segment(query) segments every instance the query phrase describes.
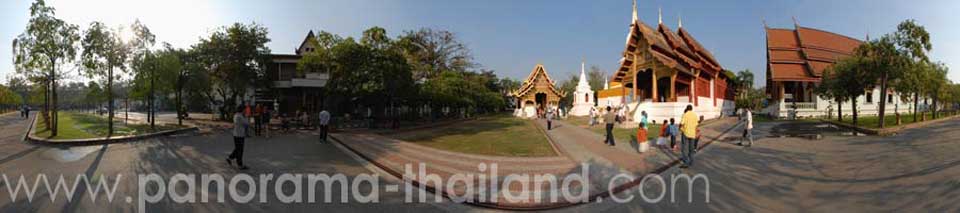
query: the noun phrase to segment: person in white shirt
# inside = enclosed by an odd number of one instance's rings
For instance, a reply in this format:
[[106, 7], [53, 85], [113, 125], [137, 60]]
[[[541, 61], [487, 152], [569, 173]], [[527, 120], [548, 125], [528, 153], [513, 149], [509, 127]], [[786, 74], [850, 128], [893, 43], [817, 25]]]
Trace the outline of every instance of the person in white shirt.
[[233, 123], [234, 125], [232, 133], [234, 140], [234, 149], [231, 153], [226, 160], [231, 167], [235, 161], [237, 165], [239, 170], [246, 170], [249, 168], [243, 164], [243, 157], [245, 138], [249, 136], [249, 128], [250, 124], [247, 118], [244, 113], [244, 107], [240, 106], [236, 111], [233, 118]]
[[320, 138], [322, 142], [327, 142], [327, 138], [329, 129], [330, 114], [327, 110], [322, 110], [319, 114], [319, 118], [318, 120], [320, 128]]
[[[744, 130], [743, 135], [740, 142], [737, 144], [745, 147], [749, 147], [752, 146], [753, 142], [753, 137], [752, 132], [753, 126], [752, 113], [750, 109], [744, 109], [743, 117], [742, 119], [744, 123]], [[747, 144], [743, 144], [743, 140], [747, 140]]]

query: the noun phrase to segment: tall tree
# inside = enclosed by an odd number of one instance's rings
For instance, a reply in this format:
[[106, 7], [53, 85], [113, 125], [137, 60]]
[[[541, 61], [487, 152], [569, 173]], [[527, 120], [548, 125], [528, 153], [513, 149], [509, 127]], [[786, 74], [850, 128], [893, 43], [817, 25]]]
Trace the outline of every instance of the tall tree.
[[868, 65], [878, 76], [877, 78], [880, 84], [882, 100], [879, 105], [879, 127], [884, 128], [885, 112], [887, 100], [887, 93], [890, 92], [889, 85], [895, 85], [902, 77], [909, 75], [910, 67], [922, 62], [929, 62], [927, 54], [932, 48], [929, 34], [924, 27], [918, 24], [913, 20], [906, 20], [898, 25], [897, 31], [890, 35], [884, 36], [877, 40], [867, 42], [859, 48], [860, 54], [872, 57], [872, 64]]
[[128, 57], [129, 49], [127, 45], [120, 38], [118, 30], [112, 30], [100, 22], [92, 22], [86, 32], [82, 41], [83, 50], [82, 54], [83, 74], [91, 78], [99, 78], [105, 81], [105, 86], [108, 114], [108, 135], [112, 135], [114, 127], [113, 123], [114, 113], [114, 90], [113, 86], [114, 80], [120, 77], [114, 71], [126, 72], [126, 68], [125, 63]]
[[853, 56], [840, 60], [825, 72], [821, 86], [830, 91], [829, 94], [841, 100], [849, 99], [851, 101], [853, 116], [853, 125], [858, 125], [857, 97], [863, 95], [866, 90], [870, 88], [874, 88], [876, 83], [875, 78], [872, 78], [873, 73], [863, 67], [868, 67], [871, 62], [869, 58], [862, 55], [853, 55]]
[[435, 30], [427, 28], [423, 28], [419, 30], [406, 32], [398, 38], [398, 45], [404, 52], [409, 64], [413, 65], [413, 71], [414, 79], [421, 81], [424, 79], [432, 79], [438, 77], [442, 72], [449, 71], [464, 71], [477, 65], [472, 60], [473, 58], [467, 45], [458, 40], [455, 34], [451, 32], [443, 30]]
[[57, 123], [57, 81], [60, 77], [62, 65], [73, 62], [77, 52], [77, 43], [80, 38], [78, 27], [55, 17], [55, 8], [46, 5], [43, 0], [37, 0], [30, 6], [30, 17], [25, 32], [19, 35], [13, 42], [14, 62], [17, 72], [43, 86], [44, 106], [43, 115], [47, 128], [51, 130], [51, 136], [56, 136], [58, 132]]
[[151, 50], [155, 43], [155, 35], [150, 31], [148, 27], [142, 24], [138, 19], [130, 26], [134, 36], [129, 43], [132, 56], [129, 63], [131, 68], [137, 79], [146, 79], [139, 83], [145, 83], [147, 90], [146, 99], [148, 107], [147, 118], [152, 129], [155, 129], [156, 109], [155, 103], [156, 95], [157, 72], [159, 64], [157, 57]]
[[596, 65], [591, 65], [588, 72], [587, 73], [588, 83], [594, 91], [595, 90], [603, 90], [604, 85], [607, 81], [607, 77], [604, 71], [603, 71]]
[[266, 83], [263, 78], [265, 70], [263, 64], [267, 61], [270, 50], [266, 45], [270, 40], [268, 36], [268, 29], [256, 23], [248, 24], [235, 23], [229, 26], [223, 27], [213, 33], [208, 37], [201, 39], [200, 43], [194, 46], [202, 58], [203, 67], [207, 68], [212, 91], [207, 93], [208, 99], [213, 105], [220, 105], [220, 119], [227, 119], [227, 110], [232, 110], [239, 102], [244, 101], [247, 89], [265, 87]]

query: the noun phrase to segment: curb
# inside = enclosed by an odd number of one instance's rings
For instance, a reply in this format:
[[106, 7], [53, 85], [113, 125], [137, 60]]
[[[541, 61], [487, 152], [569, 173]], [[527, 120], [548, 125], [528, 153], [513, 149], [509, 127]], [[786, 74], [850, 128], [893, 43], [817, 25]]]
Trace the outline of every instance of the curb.
[[26, 135], [24, 136], [24, 140], [39, 144], [61, 146], [79, 146], [98, 145], [109, 144], [132, 141], [170, 135], [187, 132], [198, 131], [199, 129], [197, 126], [172, 130], [168, 130], [145, 134], [127, 136], [107, 137], [80, 139], [47, 139], [34, 136], [35, 131], [34, 127], [37, 118], [35, 117], [28, 130]]
[[898, 126], [879, 129], [870, 128], [858, 126], [852, 126], [854, 125], [838, 122], [833, 120], [819, 119], [822, 122], [828, 123], [850, 129], [854, 130], [861, 133], [870, 135], [889, 136], [894, 135], [902, 131], [912, 129], [919, 128], [938, 123], [960, 117], [960, 115], [954, 115], [952, 116], [942, 117], [937, 119], [924, 121]]
[[[606, 198], [639, 185], [643, 179], [637, 179], [612, 188], [614, 190], [595, 193], [588, 196], [588, 200], [584, 202], [572, 202], [560, 201], [560, 202], [537, 206], [525, 205], [502, 205], [501, 203], [485, 202], [480, 202], [476, 200], [468, 200], [462, 203], [463, 204], [478, 207], [497, 210], [522, 211], [533, 211], [552, 210], [570, 207], [585, 204], [594, 203], [601, 199]], [[403, 174], [388, 167], [376, 161], [353, 148], [348, 145], [335, 136], [331, 135], [329, 136], [339, 145], [343, 147], [389, 174], [402, 181], [408, 181], [402, 179]], [[422, 184], [418, 181], [410, 180], [408, 183], [415, 187], [422, 188], [429, 193], [438, 194], [451, 201], [452, 197], [446, 190], [438, 190], [433, 186]], [[710, 141], [706, 141], [696, 148], [699, 151], [716, 141], [722, 136], [743, 124], [739, 122], [724, 131], [718, 136], [714, 137]], [[655, 169], [647, 174], [659, 174], [678, 164], [681, 160], [677, 159]]]

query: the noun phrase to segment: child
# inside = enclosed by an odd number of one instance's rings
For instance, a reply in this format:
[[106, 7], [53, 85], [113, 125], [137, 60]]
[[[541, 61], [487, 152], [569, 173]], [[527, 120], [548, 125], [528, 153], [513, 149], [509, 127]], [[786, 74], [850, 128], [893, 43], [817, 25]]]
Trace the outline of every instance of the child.
[[678, 147], [676, 145], [676, 138], [679, 134], [679, 129], [677, 125], [675, 124], [675, 120], [674, 118], [670, 118], [668, 132], [670, 136], [670, 145], [671, 149], [676, 150], [678, 150]]
[[647, 132], [646, 127], [644, 122], [641, 122], [638, 127], [637, 132], [637, 138], [636, 140], [638, 144], [638, 152], [642, 153], [647, 151], [648, 146], [647, 141]]
[[666, 146], [666, 138], [669, 134], [669, 125], [667, 124], [667, 120], [664, 120], [662, 126], [661, 124], [660, 132], [658, 140], [659, 145], [661, 145], [661, 148], [665, 148]]

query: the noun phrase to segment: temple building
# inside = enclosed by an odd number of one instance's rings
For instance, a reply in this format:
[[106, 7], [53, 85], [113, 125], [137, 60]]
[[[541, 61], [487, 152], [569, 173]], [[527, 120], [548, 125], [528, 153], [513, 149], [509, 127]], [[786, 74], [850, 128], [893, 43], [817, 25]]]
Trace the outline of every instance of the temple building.
[[[795, 21], [794, 29], [782, 29], [765, 27], [767, 56], [766, 85], [767, 94], [770, 100], [768, 105], [763, 112], [776, 117], [827, 117], [837, 115], [837, 103], [833, 100], [823, 100], [814, 91], [821, 80], [823, 72], [839, 60], [852, 55], [855, 49], [863, 43], [861, 40], [838, 34], [817, 29], [799, 26]], [[893, 113], [912, 109], [912, 103], [904, 102], [894, 91], [888, 91], [883, 94], [878, 87], [871, 90], [865, 90], [863, 95], [858, 98], [859, 111], [860, 115], [877, 115], [879, 108], [878, 101], [887, 101], [886, 112]], [[852, 114], [852, 106], [848, 101], [840, 105], [844, 115]]]
[[543, 65], [537, 64], [528, 76], [523, 82], [519, 89], [513, 92], [512, 95], [517, 102], [516, 107], [518, 108], [514, 111], [514, 115], [518, 117], [531, 118], [537, 117], [539, 113], [548, 110], [556, 110], [560, 99], [565, 96], [565, 92], [558, 89], [554, 81], [549, 76]]
[[313, 72], [301, 73], [297, 71], [297, 64], [304, 54], [315, 51], [315, 47], [308, 41], [314, 38], [315, 34], [311, 30], [298, 47], [294, 50], [294, 54], [273, 54], [269, 55], [270, 61], [264, 65], [266, 69], [266, 74], [271, 84], [269, 89], [256, 91], [255, 102], [269, 106], [276, 106], [280, 113], [286, 113], [291, 114], [297, 111], [312, 112], [319, 112], [323, 104], [323, 99], [321, 90], [327, 83], [330, 77], [328, 73], [317, 73]]
[[598, 106], [603, 107], [608, 106], [625, 109], [631, 119], [638, 120], [643, 111], [647, 112], [648, 118], [658, 120], [674, 118], [679, 119], [687, 105], [692, 105], [697, 113], [705, 118], [709, 119], [732, 114], [734, 109], [734, 89], [728, 86], [729, 76], [712, 54], [699, 43], [682, 25], [682, 19], [678, 24], [678, 30], [674, 31], [664, 24], [661, 16], [656, 28], [651, 27], [638, 19], [635, 0], [634, 2], [633, 15], [619, 65], [609, 80], [607, 88], [598, 92]]
[[573, 96], [574, 100], [573, 107], [570, 109], [569, 114], [575, 116], [586, 116], [590, 115], [590, 110], [596, 105], [595, 100], [594, 93], [588, 82], [587, 77], [585, 73], [585, 62], [582, 62], [581, 67], [581, 71], [576, 89]]

